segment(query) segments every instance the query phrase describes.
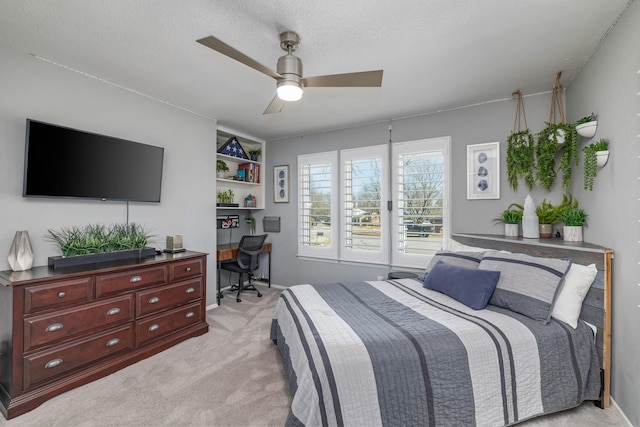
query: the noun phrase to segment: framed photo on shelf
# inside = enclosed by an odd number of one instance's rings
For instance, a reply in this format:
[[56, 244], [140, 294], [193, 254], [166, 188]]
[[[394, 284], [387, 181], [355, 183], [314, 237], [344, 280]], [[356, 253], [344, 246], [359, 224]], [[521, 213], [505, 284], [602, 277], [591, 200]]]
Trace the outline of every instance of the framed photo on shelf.
[[467, 146], [467, 199], [471, 200], [490, 199], [500, 199], [500, 142], [491, 142], [493, 143], [476, 144]]
[[289, 203], [289, 165], [281, 165], [279, 166], [274, 166], [274, 173], [273, 177], [274, 189], [274, 203]]

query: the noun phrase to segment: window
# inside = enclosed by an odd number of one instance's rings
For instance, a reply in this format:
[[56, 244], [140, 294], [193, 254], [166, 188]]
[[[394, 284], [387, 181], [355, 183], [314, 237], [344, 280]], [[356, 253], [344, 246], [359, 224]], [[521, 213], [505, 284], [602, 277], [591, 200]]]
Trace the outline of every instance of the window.
[[299, 238], [298, 247], [299, 255], [315, 257], [332, 258], [337, 258], [338, 252], [338, 245], [335, 239], [338, 230], [337, 217], [338, 205], [337, 152], [315, 154], [298, 156], [298, 185], [299, 215], [298, 234]]
[[[449, 215], [448, 211], [449, 159], [450, 138], [446, 137], [392, 144], [392, 149], [385, 145], [298, 156], [299, 234], [298, 254], [304, 256], [383, 264], [405, 267], [424, 268], [433, 254], [442, 247], [448, 234]], [[388, 202], [391, 202], [392, 210], [388, 211]]]
[[388, 213], [386, 205], [388, 199], [388, 145], [381, 145], [373, 147], [368, 147], [341, 151], [341, 190], [342, 194], [341, 205], [341, 251], [340, 258], [344, 260], [379, 263], [388, 263], [388, 243], [389, 230]]
[[392, 186], [396, 205], [393, 214], [392, 265], [422, 268], [426, 266], [425, 259], [443, 247], [443, 237], [451, 232], [445, 228], [449, 225], [448, 204], [449, 160], [448, 152], [450, 138], [435, 138], [431, 139], [393, 144], [393, 179]]

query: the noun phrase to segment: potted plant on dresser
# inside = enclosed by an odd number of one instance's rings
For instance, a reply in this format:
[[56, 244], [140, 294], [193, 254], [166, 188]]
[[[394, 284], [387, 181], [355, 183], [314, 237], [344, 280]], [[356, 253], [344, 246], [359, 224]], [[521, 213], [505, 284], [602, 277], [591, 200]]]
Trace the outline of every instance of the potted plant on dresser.
[[573, 207], [563, 211], [561, 218], [564, 225], [563, 230], [563, 237], [565, 241], [572, 242], [583, 242], [583, 226], [586, 226], [586, 221], [588, 216], [582, 208]]
[[523, 213], [523, 206], [515, 203], [512, 203], [508, 208], [501, 213], [494, 221], [504, 223], [504, 233], [505, 237], [518, 237], [519, 233], [519, 225], [522, 221]]

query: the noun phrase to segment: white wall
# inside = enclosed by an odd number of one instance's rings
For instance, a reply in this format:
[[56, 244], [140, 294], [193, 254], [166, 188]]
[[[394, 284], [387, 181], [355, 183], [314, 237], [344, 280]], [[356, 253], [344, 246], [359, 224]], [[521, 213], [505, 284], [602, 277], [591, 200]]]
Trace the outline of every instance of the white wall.
[[154, 246], [164, 249], [166, 234], [183, 234], [185, 248], [209, 253], [207, 293], [208, 305], [215, 301], [215, 144], [216, 122], [212, 121], [89, 77], [37, 59], [27, 53], [0, 47], [0, 270], [9, 269], [7, 255], [16, 230], [28, 230], [35, 255], [34, 265], [46, 265], [48, 256], [60, 255], [59, 250], [44, 238], [48, 229], [93, 223], [126, 222], [126, 204], [122, 202], [108, 202], [62, 199], [22, 198], [22, 189], [26, 117], [33, 119], [158, 146], [165, 147], [162, 198], [161, 203], [130, 203], [129, 220], [143, 224], [157, 236]]
[[[640, 175], [640, 95], [640, 29], [640, 3], [633, 2], [577, 77], [567, 89], [567, 106], [570, 120], [576, 120], [594, 111], [598, 115], [598, 130], [592, 141], [607, 138], [610, 142], [610, 156], [608, 164], [599, 171], [592, 192], [583, 191], [581, 186], [576, 186], [573, 191], [589, 214], [587, 230], [592, 241], [615, 250], [613, 265], [612, 372], [612, 387], [611, 394], [633, 425], [640, 425], [640, 371], [637, 366], [640, 359], [640, 334], [637, 329], [640, 324], [640, 222], [640, 187], [638, 179]], [[577, 181], [582, 183], [582, 173]]]

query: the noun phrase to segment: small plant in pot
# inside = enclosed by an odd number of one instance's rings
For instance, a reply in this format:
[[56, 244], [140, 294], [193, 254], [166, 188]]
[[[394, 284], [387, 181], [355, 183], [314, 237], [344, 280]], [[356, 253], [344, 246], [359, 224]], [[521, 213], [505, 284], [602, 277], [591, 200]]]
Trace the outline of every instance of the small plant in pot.
[[587, 226], [586, 222], [588, 215], [582, 208], [575, 207], [564, 210], [562, 214], [561, 219], [564, 225], [563, 230], [564, 241], [579, 242], [583, 241], [583, 226]]
[[[598, 160], [599, 156], [608, 158], [608, 153], [609, 141], [606, 139], [600, 139], [599, 141], [592, 143], [584, 148], [584, 189], [592, 191], [595, 178], [597, 176]], [[606, 164], [606, 160], [603, 160], [602, 165]]]
[[505, 230], [504, 235], [507, 237], [518, 237], [519, 231], [519, 225], [522, 221], [524, 206], [514, 203], [512, 203], [508, 208], [501, 213], [494, 221], [496, 222], [500, 222], [505, 224]]
[[216, 162], [216, 167], [217, 177], [220, 178], [224, 178], [225, 176], [225, 172], [229, 172], [229, 168], [226, 163], [226, 162], [220, 159], [219, 158]]
[[261, 149], [259, 148], [257, 149], [252, 149], [247, 152], [250, 157], [251, 160], [254, 161], [258, 161], [259, 157], [261, 154]]
[[586, 138], [591, 138], [595, 135], [597, 128], [597, 117], [593, 112], [590, 116], [586, 116], [580, 119], [576, 123], [576, 130], [579, 135]]
[[553, 205], [551, 202], [547, 202], [545, 198], [536, 208], [536, 214], [539, 220], [539, 230], [540, 238], [551, 238], [553, 231], [553, 225], [561, 221], [563, 212], [568, 209], [578, 207], [578, 202], [570, 193], [568, 196], [565, 194], [561, 203], [557, 205]]

